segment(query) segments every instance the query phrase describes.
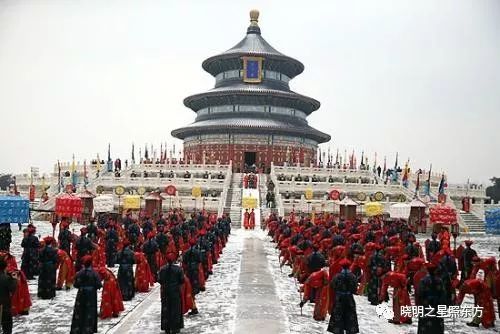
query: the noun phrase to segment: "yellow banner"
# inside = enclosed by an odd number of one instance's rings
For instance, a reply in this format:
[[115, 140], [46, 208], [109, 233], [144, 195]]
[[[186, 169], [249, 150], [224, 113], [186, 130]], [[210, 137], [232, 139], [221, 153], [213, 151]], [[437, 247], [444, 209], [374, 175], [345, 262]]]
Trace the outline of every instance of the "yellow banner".
[[123, 196], [123, 208], [126, 209], [136, 209], [136, 210], [140, 209], [140, 204], [141, 200], [140, 196], [133, 195]]
[[253, 209], [257, 208], [257, 198], [249, 197], [244, 197], [242, 200], [242, 207], [245, 209]]

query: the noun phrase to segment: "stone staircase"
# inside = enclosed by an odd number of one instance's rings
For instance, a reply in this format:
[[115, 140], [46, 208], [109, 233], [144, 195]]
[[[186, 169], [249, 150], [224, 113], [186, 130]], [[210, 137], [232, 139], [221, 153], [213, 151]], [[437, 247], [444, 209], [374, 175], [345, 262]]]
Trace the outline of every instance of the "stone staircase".
[[232, 176], [230, 186], [227, 193], [226, 204], [224, 211], [231, 219], [232, 225], [237, 227], [241, 227], [242, 216], [241, 211], [241, 201], [243, 173], [233, 173]]
[[467, 226], [469, 230], [470, 233], [485, 233], [485, 222], [481, 219], [475, 215], [471, 213], [462, 213], [461, 211], [460, 215], [463, 221]]

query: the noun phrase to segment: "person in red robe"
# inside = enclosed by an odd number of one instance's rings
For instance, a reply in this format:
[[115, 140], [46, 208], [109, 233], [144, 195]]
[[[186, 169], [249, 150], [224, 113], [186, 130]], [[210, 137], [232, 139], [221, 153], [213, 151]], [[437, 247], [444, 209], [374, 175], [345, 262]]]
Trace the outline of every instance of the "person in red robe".
[[136, 269], [135, 270], [135, 288], [137, 292], [149, 292], [150, 288], [154, 285], [154, 278], [150, 270], [150, 268], [144, 253], [140, 252], [135, 252]]
[[393, 271], [389, 271], [384, 277], [382, 281], [382, 286], [379, 298], [380, 302], [384, 301], [387, 296], [387, 291], [389, 287], [394, 287], [393, 298], [393, 311], [394, 315], [393, 319], [390, 319], [389, 322], [395, 324], [399, 324], [404, 323], [411, 324], [412, 322], [411, 318], [407, 317], [401, 315], [401, 308], [404, 306], [411, 306], [411, 303], [407, 288], [407, 278], [406, 274]]
[[244, 222], [243, 224], [245, 229], [248, 229], [250, 226], [250, 212], [249, 214], [248, 209], [246, 209], [244, 215]]
[[455, 305], [460, 305], [462, 302], [466, 294], [473, 294], [477, 306], [482, 307], [482, 316], [480, 317], [476, 314], [472, 321], [466, 324], [469, 326], [478, 327], [481, 322], [484, 328], [490, 328], [494, 326], [495, 317], [493, 301], [490, 290], [486, 284], [482, 281], [478, 279], [466, 279], [460, 288], [460, 291], [455, 303]]
[[243, 183], [244, 189], [247, 189], [248, 187], [248, 176], [246, 173], [243, 178]]
[[313, 318], [318, 321], [322, 321], [325, 320], [329, 305], [328, 296], [328, 288], [329, 284], [328, 269], [322, 269], [312, 273], [306, 280], [303, 286], [304, 294], [301, 302], [299, 306], [302, 308], [305, 303], [309, 301], [315, 304], [313, 314]]
[[17, 283], [16, 288], [14, 292], [11, 297], [11, 310], [12, 316], [21, 315], [28, 315], [32, 303], [27, 280], [24, 272], [19, 270], [17, 264], [15, 257], [9, 253], [4, 251], [0, 251], [0, 258], [3, 258], [7, 264], [7, 272], [10, 274], [15, 274], [17, 277]]
[[407, 268], [408, 276], [413, 277], [411, 283], [415, 292], [415, 304], [419, 306], [418, 298], [419, 294], [418, 289], [420, 282], [427, 274], [427, 270], [425, 266], [425, 260], [419, 257], [411, 259], [408, 263]]
[[67, 291], [73, 286], [76, 273], [74, 265], [72, 260], [65, 250], [61, 249], [57, 249], [58, 265], [59, 268], [57, 281], [56, 286], [56, 290], [62, 290], [64, 284]]
[[250, 229], [254, 229], [255, 227], [255, 213], [253, 208], [250, 213], [249, 220], [249, 227]]
[[99, 275], [103, 280], [103, 286], [100, 309], [100, 319], [106, 319], [112, 317], [119, 317], [120, 312], [124, 311], [123, 299], [121, 293], [118, 282], [113, 272], [106, 268], [102, 267], [98, 270]]
[[[346, 247], [340, 245], [334, 247], [330, 253], [329, 260], [329, 277], [333, 279], [333, 278], [342, 271], [342, 258], [343, 260], [345, 255]], [[331, 312], [334, 308], [335, 298], [335, 292], [330, 285], [329, 290], [329, 305], [328, 310]]]

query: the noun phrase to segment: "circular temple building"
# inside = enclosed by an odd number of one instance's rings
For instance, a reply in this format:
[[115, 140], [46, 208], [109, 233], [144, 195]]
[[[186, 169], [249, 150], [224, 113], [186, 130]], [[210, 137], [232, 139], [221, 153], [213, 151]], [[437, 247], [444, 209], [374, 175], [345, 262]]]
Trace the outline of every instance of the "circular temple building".
[[203, 93], [187, 97], [184, 101], [185, 106], [193, 110], [197, 115], [195, 122], [185, 127], [173, 130], [171, 135], [184, 141], [184, 158], [195, 163], [215, 163], [228, 164], [231, 160], [235, 171], [254, 165], [265, 170], [270, 167], [272, 161], [277, 165], [301, 163], [307, 165], [315, 161], [318, 144], [330, 141], [330, 136], [309, 126], [306, 117], [320, 107], [320, 102], [312, 98], [290, 91], [289, 81], [304, 71], [304, 64], [277, 51], [262, 37], [258, 21], [259, 11], [252, 10], [246, 36], [233, 48], [205, 60], [202, 65], [203, 69], [216, 78], [215, 88]]

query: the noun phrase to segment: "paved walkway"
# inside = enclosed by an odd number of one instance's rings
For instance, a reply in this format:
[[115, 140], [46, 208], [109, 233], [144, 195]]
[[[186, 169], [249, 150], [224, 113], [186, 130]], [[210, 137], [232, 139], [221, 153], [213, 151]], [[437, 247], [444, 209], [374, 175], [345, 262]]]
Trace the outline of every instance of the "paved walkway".
[[272, 276], [269, 268], [266, 254], [262, 240], [255, 236], [253, 231], [248, 231], [248, 235], [244, 238], [243, 252], [239, 280], [239, 285], [237, 301], [237, 308], [234, 334], [247, 333], [284, 333], [288, 332], [280, 300], [276, 292]]

